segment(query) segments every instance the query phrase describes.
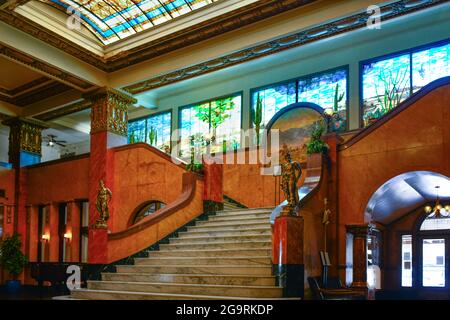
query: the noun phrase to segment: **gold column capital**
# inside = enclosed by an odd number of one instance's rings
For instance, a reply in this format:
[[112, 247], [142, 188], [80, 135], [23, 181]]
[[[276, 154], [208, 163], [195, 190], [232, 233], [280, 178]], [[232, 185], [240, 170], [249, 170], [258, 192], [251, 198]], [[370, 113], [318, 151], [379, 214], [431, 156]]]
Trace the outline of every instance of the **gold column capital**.
[[137, 103], [136, 99], [129, 95], [111, 88], [104, 87], [84, 95], [83, 97], [92, 103], [91, 112], [91, 134], [105, 131], [109, 131], [119, 135], [126, 136], [128, 129], [128, 110], [131, 105]]

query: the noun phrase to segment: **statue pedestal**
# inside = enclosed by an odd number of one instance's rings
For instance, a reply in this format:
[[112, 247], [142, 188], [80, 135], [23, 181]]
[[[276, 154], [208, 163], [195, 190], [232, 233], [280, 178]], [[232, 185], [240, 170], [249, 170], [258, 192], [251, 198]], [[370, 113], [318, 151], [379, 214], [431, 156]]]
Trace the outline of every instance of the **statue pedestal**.
[[90, 229], [89, 232], [88, 255], [88, 263], [93, 264], [108, 264], [108, 229]]
[[302, 216], [279, 216], [276, 220], [273, 228], [272, 243], [273, 248], [272, 253], [273, 269], [277, 279], [277, 285], [283, 287], [283, 297], [304, 297], [304, 272], [303, 249], [303, 241], [304, 221]]

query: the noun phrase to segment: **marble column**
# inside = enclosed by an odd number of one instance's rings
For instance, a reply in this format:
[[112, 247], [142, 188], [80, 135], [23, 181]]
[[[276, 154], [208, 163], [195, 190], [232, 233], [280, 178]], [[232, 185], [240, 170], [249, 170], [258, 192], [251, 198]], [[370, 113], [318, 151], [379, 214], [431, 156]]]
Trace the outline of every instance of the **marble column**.
[[15, 179], [14, 202], [13, 232], [21, 235], [22, 246], [25, 251], [25, 244], [28, 240], [26, 237], [26, 217], [27, 215], [25, 206], [27, 197], [27, 175], [26, 170], [21, 168], [41, 162], [42, 129], [48, 128], [44, 124], [38, 121], [16, 117], [5, 120], [3, 124], [10, 127], [9, 140], [9, 163], [11, 163], [14, 170]]
[[369, 298], [371, 291], [367, 280], [368, 266], [368, 237], [371, 233], [373, 229], [373, 226], [369, 224], [364, 224], [360, 225], [347, 225], [346, 228], [348, 233], [352, 234], [353, 238], [353, 268], [352, 272], [353, 276], [353, 280], [351, 286], [353, 289], [361, 291]]
[[275, 220], [272, 237], [272, 258], [274, 274], [277, 278], [277, 284], [283, 288], [283, 297], [304, 297], [304, 274], [303, 243], [304, 221], [303, 217], [299, 216], [278, 216]]
[[[84, 98], [92, 103], [91, 112], [90, 166], [89, 203], [89, 229], [88, 262], [102, 264], [107, 262], [107, 238], [108, 230], [113, 230], [114, 220], [114, 158], [111, 149], [127, 143], [128, 118], [128, 108], [137, 101], [135, 99], [114, 89], [108, 88], [102, 88], [94, 92], [88, 94]], [[110, 216], [107, 229], [96, 229], [95, 224], [100, 217], [96, 207], [96, 202], [100, 181], [104, 182], [106, 188], [110, 189], [113, 194], [113, 198], [109, 205]]]

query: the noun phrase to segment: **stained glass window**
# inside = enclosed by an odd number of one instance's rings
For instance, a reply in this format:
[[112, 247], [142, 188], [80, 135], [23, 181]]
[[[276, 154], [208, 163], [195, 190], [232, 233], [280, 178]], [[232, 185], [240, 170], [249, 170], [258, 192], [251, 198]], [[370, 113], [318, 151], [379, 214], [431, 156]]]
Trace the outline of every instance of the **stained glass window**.
[[147, 137], [146, 130], [146, 119], [142, 119], [137, 121], [129, 122], [128, 127], [128, 139], [129, 143], [146, 142], [146, 135]]
[[328, 71], [318, 74], [303, 77], [296, 81], [264, 88], [253, 92], [252, 99], [252, 116], [253, 126], [255, 126], [255, 112], [259, 95], [262, 106], [262, 115], [261, 128], [264, 128], [278, 111], [291, 104], [298, 102], [308, 102], [316, 104], [325, 109], [333, 110], [333, 118], [331, 122], [331, 129], [334, 131], [345, 131], [347, 127], [347, 84], [348, 74], [347, 69], [339, 69], [334, 71]]
[[440, 78], [450, 75], [450, 44], [441, 44], [430, 48], [415, 50], [394, 57], [363, 64], [363, 73], [362, 77], [363, 93], [363, 115], [364, 125], [367, 126], [380, 117], [390, 111], [412, 94], [418, 91], [431, 82]]
[[84, 25], [90, 29], [105, 44], [109, 44], [170, 20], [177, 17], [201, 8], [219, 0], [52, 0], [48, 1], [40, 0], [63, 10], [69, 14], [75, 14], [79, 15]]
[[[262, 107], [261, 128], [264, 128], [275, 114], [283, 108], [287, 106], [296, 102], [296, 81], [288, 83], [277, 85], [267, 88], [253, 92], [252, 103], [252, 107], [255, 111], [258, 99], [258, 95], [262, 103]], [[254, 123], [254, 115], [252, 120]]]
[[410, 53], [392, 58], [363, 65], [363, 93], [364, 115], [364, 124], [368, 125], [380, 117], [394, 108], [400, 103], [410, 96]]
[[128, 127], [128, 139], [129, 143], [145, 142], [154, 146], [164, 151], [169, 151], [170, 147], [171, 137], [171, 112], [166, 112], [159, 114], [150, 116], [146, 118], [134, 121], [130, 121]]
[[413, 92], [417, 91], [431, 82], [440, 78], [450, 75], [450, 44], [448, 44], [443, 46], [437, 47], [414, 53], [412, 54], [413, 82]]
[[346, 69], [341, 69], [330, 72], [327, 72], [300, 79], [298, 85], [298, 102], [308, 102], [316, 104], [324, 109], [328, 109], [332, 115], [330, 126], [330, 129], [338, 132], [345, 131], [347, 127], [347, 85], [348, 73]]
[[241, 119], [241, 104], [242, 96], [240, 94], [227, 97], [214, 99], [210, 101], [180, 109], [180, 157], [187, 157], [190, 153], [191, 137], [195, 136], [195, 144], [209, 144], [211, 153], [221, 152], [227, 147], [229, 151], [232, 148], [237, 149], [240, 145]]

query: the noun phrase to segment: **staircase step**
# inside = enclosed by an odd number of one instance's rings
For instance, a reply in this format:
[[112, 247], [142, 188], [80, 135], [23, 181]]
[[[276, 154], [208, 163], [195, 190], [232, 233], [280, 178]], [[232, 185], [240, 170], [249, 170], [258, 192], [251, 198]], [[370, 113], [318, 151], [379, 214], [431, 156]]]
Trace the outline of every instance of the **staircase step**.
[[163, 273], [172, 274], [200, 274], [223, 275], [228, 275], [271, 276], [272, 274], [272, 266], [261, 266], [255, 265], [249, 266], [213, 265], [181, 265], [183, 266], [175, 265], [117, 265], [117, 273], [150, 273], [159, 274]]
[[271, 229], [267, 228], [258, 228], [240, 229], [236, 229], [238, 230], [228, 228], [221, 230], [206, 231], [198, 230], [200, 231], [194, 230], [190, 230], [186, 232], [180, 232], [178, 236], [180, 238], [188, 238], [194, 236], [208, 236], [212, 237], [221, 236], [233, 236], [258, 234], [261, 235], [272, 235]]
[[212, 227], [217, 226], [224, 228], [230, 226], [244, 225], [247, 226], [254, 226], [258, 224], [265, 224], [269, 226], [270, 226], [270, 222], [268, 217], [267, 219], [245, 219], [219, 221], [211, 221], [207, 220], [203, 221], [198, 221], [196, 222], [196, 226]]
[[221, 257], [219, 261], [216, 257], [193, 257], [195, 258], [187, 257], [161, 257], [139, 258], [134, 258], [135, 265], [180, 265], [178, 266], [187, 265], [214, 265], [219, 263], [222, 265], [271, 265], [271, 259], [268, 255], [264, 257]]
[[175, 294], [194, 295], [200, 292], [204, 295], [243, 297], [265, 298], [274, 297], [282, 297], [282, 288], [271, 286], [243, 286], [221, 285], [188, 284], [166, 283], [136, 282], [103, 281], [102, 281], [88, 281], [88, 289], [93, 290], [131, 291], [136, 292], [145, 292], [150, 293], [154, 292], [163, 293]]
[[[99, 300], [254, 300], [254, 298], [217, 296], [195, 295], [168, 294], [160, 293], [145, 293], [121, 291], [92, 290], [91, 290], [81, 289], [72, 291], [72, 295], [75, 299], [79, 299], [86, 300], [84, 299]], [[277, 298], [276, 300], [300, 300], [300, 298], [291, 298], [287, 299], [283, 298]], [[276, 299], [272, 298], [259, 298], [259, 300], [274, 300]]]
[[188, 249], [195, 250], [193, 249], [200, 250], [223, 249], [239, 249], [259, 248], [270, 249], [272, 244], [271, 241], [250, 241], [232, 242], [228, 241], [220, 242], [207, 242], [199, 243], [201, 242], [193, 243], [186, 241], [182, 243], [178, 243], [162, 244], [160, 245], [160, 249], [165, 250], [180, 249], [184, 250]]
[[186, 236], [182, 238], [171, 238], [170, 241], [171, 244], [178, 244], [186, 242], [193, 243], [205, 243], [228, 242], [232, 242], [239, 243], [243, 241], [271, 241], [271, 234], [250, 234], [248, 235], [242, 235], [220, 236], [214, 236], [216, 237], [208, 236]]
[[221, 225], [212, 226], [210, 225], [201, 225], [191, 226], [187, 227], [188, 231], [188, 232], [193, 231], [193, 232], [202, 231], [212, 231], [233, 230], [249, 230], [253, 228], [257, 228], [259, 229], [263, 228], [269, 230], [271, 230], [271, 226], [270, 224], [266, 222], [261, 222], [263, 223], [248, 223], [250, 224], [242, 223], [230, 224], [225, 226]]
[[245, 208], [239, 208], [232, 210], [227, 210], [217, 211], [216, 215], [222, 215], [222, 214], [226, 215], [231, 214], [237, 214], [242, 213], [246, 214], [251, 213], [259, 213], [263, 212], [268, 213], [273, 211], [274, 209], [274, 207], [268, 207], [266, 208], [255, 208], [251, 209]]
[[209, 219], [210, 220], [225, 218], [255, 218], [266, 217], [270, 217], [271, 213], [270, 211], [266, 211], [264, 212], [257, 212], [253, 213], [241, 212], [220, 212], [213, 216], [210, 216]]
[[258, 215], [252, 216], [252, 215], [230, 216], [211, 216], [205, 221], [200, 221], [197, 223], [215, 222], [213, 223], [222, 222], [262, 222], [266, 221], [269, 222], [269, 218], [270, 216], [269, 214], [266, 214], [262, 215]]
[[215, 250], [170, 250], [150, 251], [149, 254], [150, 257], [224, 257], [247, 256], [271, 256], [271, 249], [217, 249]]
[[275, 277], [271, 276], [256, 276], [234, 275], [220, 275], [220, 276], [204, 274], [157, 274], [135, 273], [102, 273], [102, 280], [111, 281], [140, 282], [178, 283], [193, 284], [205, 284], [228, 285], [240, 285], [263, 286], [275, 286]]

